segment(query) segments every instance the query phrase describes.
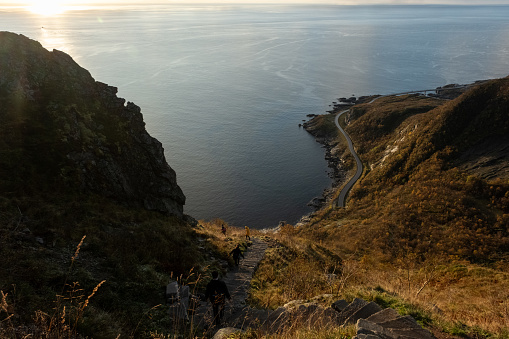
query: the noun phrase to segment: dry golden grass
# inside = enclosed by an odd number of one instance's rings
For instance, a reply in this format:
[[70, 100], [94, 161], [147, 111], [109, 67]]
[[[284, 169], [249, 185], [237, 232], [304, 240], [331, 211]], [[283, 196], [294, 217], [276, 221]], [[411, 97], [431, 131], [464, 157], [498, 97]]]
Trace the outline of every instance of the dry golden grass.
[[507, 78], [474, 88], [455, 100], [446, 102], [421, 96], [382, 97], [374, 104], [357, 104], [348, 117], [350, 121], [347, 127], [365, 167], [364, 175], [350, 193], [347, 208], [341, 209], [326, 208], [316, 213], [311, 222], [299, 229], [296, 235], [318, 242], [331, 249], [343, 258], [343, 267], [338, 277], [337, 293], [342, 296], [358, 293], [373, 298], [394, 298], [423, 312], [436, 325], [451, 333], [477, 337], [490, 336], [504, 338], [509, 338], [509, 269], [507, 264], [509, 237], [508, 183], [501, 172], [500, 180], [488, 180], [456, 167], [459, 154], [488, 136], [507, 135]]
[[81, 288], [79, 282], [67, 283], [74, 265], [86, 236], [83, 236], [77, 247], [75, 252], [71, 259], [71, 264], [60, 294], [56, 294], [53, 310], [50, 314], [38, 309], [33, 317], [34, 323], [32, 326], [17, 326], [10, 319], [16, 316], [15, 309], [9, 302], [8, 295], [0, 290], [0, 294], [2, 297], [0, 305], [0, 324], [4, 324], [7, 326], [0, 326], [0, 337], [5, 338], [31, 337], [34, 338], [74, 338], [78, 337], [79, 328], [82, 323], [85, 316], [85, 312], [92, 298], [106, 281], [104, 280], [97, 284], [90, 294], [86, 296], [84, 289]]
[[278, 232], [267, 234], [271, 238], [270, 247], [267, 251], [256, 272], [251, 283], [250, 302], [259, 307], [274, 309], [292, 300], [306, 300], [323, 293], [335, 293], [331, 277], [335, 277], [341, 264], [341, 259], [323, 247], [297, 237], [293, 235], [293, 227], [287, 225]]
[[438, 328], [443, 332], [471, 337], [509, 338], [509, 313], [508, 301], [509, 281], [507, 273], [489, 269], [470, 264], [466, 265], [453, 263], [437, 267], [434, 272], [428, 267], [415, 268], [379, 267], [361, 264], [356, 274], [343, 291], [343, 294], [357, 294], [367, 299], [371, 299], [391, 307], [396, 306], [399, 310], [417, 317], [422, 317], [426, 325]]
[[229, 337], [229, 339], [306, 339], [331, 339], [352, 338], [356, 333], [355, 326], [348, 326], [344, 327], [334, 326], [309, 326], [309, 324], [297, 321], [281, 329], [281, 331], [274, 334], [266, 333], [262, 331], [254, 329], [250, 329], [244, 333], [238, 333]]
[[425, 326], [431, 326], [448, 333], [469, 336], [501, 338], [509, 338], [509, 274], [505, 268], [489, 268], [464, 262], [435, 260], [417, 265], [412, 260], [402, 261], [390, 264], [379, 261], [376, 257], [366, 256], [359, 258], [353, 255], [349, 257], [343, 256], [341, 267], [335, 267], [335, 275], [329, 275], [335, 258], [325, 258], [335, 252], [319, 251], [318, 245], [311, 253], [309, 242], [290, 233], [285, 232], [273, 235], [278, 242], [276, 246], [270, 249], [258, 269], [253, 280], [251, 294], [253, 303], [263, 307], [275, 308], [295, 299], [307, 300], [317, 295], [328, 293], [347, 300], [359, 297], [377, 302], [383, 306], [397, 309], [400, 313], [412, 315]]
[[452, 323], [461, 323], [473, 328], [478, 328], [493, 334], [507, 335], [509, 328], [509, 273], [465, 263], [450, 263], [445, 265], [407, 269], [391, 268], [384, 270], [374, 268], [363, 270], [363, 276], [368, 286], [380, 286], [385, 290], [400, 297], [424, 310], [431, 312], [437, 320]]
[[[216, 247], [220, 253], [225, 254], [227, 258], [229, 252], [234, 248], [236, 244], [240, 244], [243, 248], [247, 248], [250, 242], [246, 237], [246, 232], [244, 227], [237, 227], [229, 224], [221, 219], [217, 218], [209, 221], [201, 220], [195, 230], [198, 235], [206, 239], [208, 243]], [[250, 235], [251, 239], [254, 237], [263, 237], [265, 233], [254, 229], [250, 229]], [[221, 226], [224, 224], [227, 230], [225, 236], [221, 231]]]

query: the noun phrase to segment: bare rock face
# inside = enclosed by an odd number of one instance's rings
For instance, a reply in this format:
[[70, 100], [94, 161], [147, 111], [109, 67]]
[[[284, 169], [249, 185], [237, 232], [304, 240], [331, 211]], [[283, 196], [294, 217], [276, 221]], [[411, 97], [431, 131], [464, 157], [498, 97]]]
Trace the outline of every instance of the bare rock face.
[[0, 177], [10, 180], [0, 179], [0, 187], [6, 192], [25, 192], [29, 184], [31, 191], [44, 192], [55, 190], [74, 191], [80, 193], [92, 192], [115, 199], [130, 206], [142, 206], [147, 209], [182, 216], [185, 197], [176, 180], [176, 175], [166, 161], [162, 144], [147, 133], [140, 108], [134, 104], [116, 96], [117, 89], [94, 80], [88, 71], [82, 68], [68, 55], [57, 50], [47, 51], [39, 43], [24, 36], [0, 31]]

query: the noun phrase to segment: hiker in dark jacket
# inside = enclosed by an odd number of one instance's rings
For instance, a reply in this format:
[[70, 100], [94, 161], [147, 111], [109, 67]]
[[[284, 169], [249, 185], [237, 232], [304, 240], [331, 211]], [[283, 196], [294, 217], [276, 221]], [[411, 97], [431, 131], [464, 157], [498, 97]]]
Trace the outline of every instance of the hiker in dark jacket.
[[225, 303], [226, 299], [231, 299], [228, 289], [224, 281], [219, 280], [219, 275], [217, 271], [212, 271], [212, 279], [207, 285], [206, 290], [205, 299], [211, 301], [213, 307], [214, 323], [219, 327], [224, 314]]
[[243, 255], [239, 244], [237, 244], [237, 245], [230, 253], [230, 255], [232, 255], [236, 266], [239, 266], [240, 261], [240, 257], [241, 255], [244, 259], [244, 255]]

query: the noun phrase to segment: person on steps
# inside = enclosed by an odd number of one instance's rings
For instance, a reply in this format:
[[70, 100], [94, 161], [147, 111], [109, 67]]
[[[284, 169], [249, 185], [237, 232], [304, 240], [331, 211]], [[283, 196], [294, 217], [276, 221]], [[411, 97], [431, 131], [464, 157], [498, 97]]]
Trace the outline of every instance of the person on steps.
[[236, 266], [239, 266], [240, 260], [240, 256], [244, 257], [240, 248], [240, 244], [237, 244], [235, 248], [230, 252], [230, 255], [232, 255]]
[[250, 241], [250, 230], [248, 226], [245, 226], [246, 238], [246, 240]]
[[205, 299], [211, 301], [213, 309], [214, 324], [219, 327], [221, 324], [222, 319], [224, 315], [224, 311], [226, 299], [230, 300], [231, 298], [227, 287], [224, 281], [219, 280], [219, 275], [217, 271], [212, 271], [212, 279], [207, 285], [206, 290]]

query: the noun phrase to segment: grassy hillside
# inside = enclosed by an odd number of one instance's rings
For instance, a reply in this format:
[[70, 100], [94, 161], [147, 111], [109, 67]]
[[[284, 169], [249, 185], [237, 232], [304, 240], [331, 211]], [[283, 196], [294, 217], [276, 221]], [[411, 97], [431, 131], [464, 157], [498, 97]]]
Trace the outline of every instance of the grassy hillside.
[[473, 262], [488, 262], [505, 258], [509, 245], [508, 214], [509, 210], [507, 173], [500, 173], [500, 178], [487, 180], [453, 166], [456, 160], [471, 147], [483, 140], [508, 133], [509, 91], [507, 78], [474, 88], [457, 99], [436, 106], [436, 100], [423, 97], [382, 98], [372, 104], [362, 104], [355, 107], [351, 115], [352, 122], [346, 127], [366, 168], [363, 177], [351, 192], [347, 208], [328, 212], [328, 216], [322, 215], [302, 231], [320, 240], [334, 239], [350, 252], [369, 253], [392, 260], [411, 252], [423, 260], [431, 255], [442, 256], [453, 256]]
[[55, 196], [42, 200], [28, 198], [7, 202], [2, 205], [0, 236], [0, 265], [2, 272], [0, 276], [0, 337], [15, 338], [26, 335], [38, 338], [86, 337], [101, 338], [133, 337], [146, 338], [181, 335], [189, 338], [200, 335], [201, 328], [191, 328], [169, 317], [164, 289], [170, 280], [190, 285], [194, 294], [203, 292], [213, 270], [224, 271], [234, 264], [228, 254], [236, 243], [242, 243], [244, 231], [230, 227], [226, 238], [219, 232], [222, 219], [193, 226], [178, 218], [140, 209], [126, 208], [102, 196], [76, 196]]
[[[380, 98], [374, 102], [355, 105], [343, 122], [365, 167], [364, 174], [349, 195], [346, 208], [326, 207], [314, 215], [309, 223], [290, 232], [282, 233], [286, 254], [272, 254], [262, 266], [257, 277], [257, 303], [276, 307], [289, 301], [295, 294], [304, 299], [323, 293], [334, 293], [349, 299], [353, 295], [403, 305], [399, 312], [413, 315], [435, 330], [437, 336], [444, 332], [470, 337], [495, 337], [506, 338], [509, 334], [509, 177], [504, 169], [509, 158], [503, 156], [490, 161], [480, 161], [494, 149], [506, 149], [509, 143], [502, 144], [509, 133], [509, 79], [499, 79], [472, 88], [458, 98], [449, 101], [416, 95]], [[318, 244], [334, 255], [327, 258], [341, 257], [341, 265], [332, 265], [325, 259], [310, 259], [309, 252]], [[301, 292], [294, 290], [296, 271], [315, 278], [312, 285]], [[278, 298], [266, 299], [274, 288], [281, 292]], [[341, 138], [332, 133], [340, 149], [346, 148]], [[323, 125], [332, 116], [321, 117], [316, 126]], [[337, 273], [331, 282], [324, 273]], [[329, 128], [324, 128], [320, 137], [325, 138]], [[479, 144], [485, 145], [484, 151], [479, 151]], [[463, 169], [474, 167], [476, 171]]]
[[[15, 315], [8, 320], [14, 326], [31, 324], [37, 312], [46, 315], [35, 322], [39, 329], [50, 329], [52, 321], [60, 321], [64, 305], [67, 309], [66, 324], [72, 325], [80, 318], [73, 331], [98, 338], [110, 338], [122, 333], [126, 334], [133, 333], [138, 323], [140, 333], [147, 331], [148, 319], [141, 316], [153, 307], [164, 303], [164, 287], [172, 276], [187, 274], [200, 260], [201, 256], [194, 244], [192, 229], [182, 220], [139, 209], [128, 209], [98, 196], [53, 196], [47, 199], [29, 198], [3, 201], [2, 207], [0, 237], [0, 265], [2, 272], [0, 279], [0, 288], [7, 296], [4, 301], [11, 307], [0, 314], [5, 325], [8, 314]], [[101, 281], [105, 281], [98, 290], [83, 315], [73, 314]], [[159, 322], [167, 317], [163, 309], [154, 311]], [[55, 334], [60, 331], [54, 328]]]

